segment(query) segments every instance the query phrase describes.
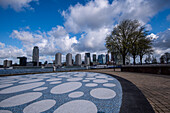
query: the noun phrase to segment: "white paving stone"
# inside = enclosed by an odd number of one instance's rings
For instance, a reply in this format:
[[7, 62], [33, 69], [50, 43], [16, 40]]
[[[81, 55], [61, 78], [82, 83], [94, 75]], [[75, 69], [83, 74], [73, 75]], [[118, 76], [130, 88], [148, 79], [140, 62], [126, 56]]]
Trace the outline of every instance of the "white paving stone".
[[102, 79], [95, 79], [97, 80], [93, 80], [93, 82], [98, 83], [104, 83], [108, 82], [108, 80]]
[[97, 78], [86, 78], [84, 79], [91, 80], [95, 80]]
[[29, 80], [18, 82], [21, 83], [28, 83], [41, 81], [44, 79], [31, 79], [33, 80]]
[[90, 87], [95, 87], [99, 85], [95, 83], [88, 83], [86, 84], [85, 85], [85, 86]]
[[116, 94], [113, 90], [106, 88], [95, 88], [97, 89], [93, 89], [90, 91], [90, 95], [94, 97], [94, 98], [103, 99], [110, 99], [115, 97], [116, 95]]
[[50, 84], [58, 84], [62, 82], [60, 81], [56, 81], [54, 82], [50, 82]]
[[77, 98], [83, 96], [85, 94], [83, 92], [77, 91], [78, 92], [73, 92], [68, 95], [70, 98]]
[[103, 86], [108, 87], [112, 87], [116, 86], [116, 84], [110, 83], [105, 83], [107, 84], [103, 84]]
[[5, 94], [14, 93], [27, 90], [35, 88], [43, 85], [44, 84], [46, 83], [42, 82], [35, 82], [37, 83], [32, 83], [20, 85], [15, 86], [4, 89], [0, 91], [0, 94]]
[[42, 93], [38, 92], [29, 92], [31, 93], [26, 93], [14, 96], [6, 99], [0, 102], [0, 107], [11, 107], [21, 105], [32, 101], [38, 99], [41, 95], [42, 97]]
[[52, 88], [50, 92], [54, 94], [61, 94], [70, 92], [75, 90], [81, 87], [82, 85], [82, 83], [80, 82], [66, 82], [68, 83], [64, 83], [56, 86]]
[[96, 76], [96, 78], [107, 78], [109, 77], [102, 75], [98, 75], [100, 76]]
[[90, 80], [82, 80], [82, 82], [90, 82]]
[[71, 78], [67, 79], [67, 81], [79, 81], [83, 79], [84, 78]]
[[8, 87], [14, 85], [12, 84], [2, 84], [4, 85], [0, 85], [0, 88], [3, 88]]
[[53, 78], [46, 80], [47, 81], [52, 81], [63, 80], [60, 78]]
[[43, 112], [48, 110], [56, 104], [56, 101], [55, 100], [47, 99], [48, 100], [43, 100], [36, 102], [33, 103], [24, 108], [23, 112], [26, 113], [38, 113]]
[[38, 88], [32, 90], [34, 91], [41, 91], [47, 89], [49, 87], [42, 87]]
[[97, 108], [95, 104], [90, 101], [84, 100], [73, 100], [75, 101], [71, 101], [66, 103], [62, 105], [53, 112], [55, 113], [97, 113]]

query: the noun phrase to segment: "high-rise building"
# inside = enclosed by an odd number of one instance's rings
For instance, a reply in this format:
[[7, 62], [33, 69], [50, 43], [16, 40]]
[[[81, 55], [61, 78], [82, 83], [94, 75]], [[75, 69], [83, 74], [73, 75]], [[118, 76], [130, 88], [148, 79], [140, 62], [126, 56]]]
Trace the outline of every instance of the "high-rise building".
[[72, 66], [72, 54], [70, 53], [69, 52], [66, 56], [66, 65], [68, 66]]
[[90, 53], [85, 53], [85, 55], [87, 58], [88, 56], [91, 63], [91, 60]]
[[62, 59], [61, 55], [62, 57], [61, 53], [56, 53], [55, 58], [55, 65], [57, 66], [61, 66], [61, 60]]
[[7, 68], [5, 67], [11, 67], [12, 65], [12, 60], [4, 60], [3, 67]]
[[37, 66], [39, 66], [39, 50], [38, 46], [35, 46], [33, 50], [33, 52], [32, 61], [37, 63]]
[[106, 60], [105, 55], [101, 54], [102, 55], [98, 55], [98, 62], [101, 64], [105, 64], [106, 62]]
[[11, 67], [12, 65], [12, 60], [8, 60], [7, 65], [7, 67]]
[[20, 61], [19, 60], [19, 65], [22, 66], [26, 66], [27, 64], [27, 58], [25, 57], [17, 57]]
[[7, 67], [7, 64], [8, 60], [4, 60], [3, 65], [3, 67]]
[[96, 54], [93, 54], [93, 62], [96, 62]]
[[85, 65], [88, 66], [90, 65], [90, 58], [86, 56], [85, 57]]
[[106, 54], [106, 64], [109, 64], [109, 54]]
[[76, 65], [80, 66], [82, 63], [81, 58], [81, 54], [77, 54], [75, 57], [75, 61]]

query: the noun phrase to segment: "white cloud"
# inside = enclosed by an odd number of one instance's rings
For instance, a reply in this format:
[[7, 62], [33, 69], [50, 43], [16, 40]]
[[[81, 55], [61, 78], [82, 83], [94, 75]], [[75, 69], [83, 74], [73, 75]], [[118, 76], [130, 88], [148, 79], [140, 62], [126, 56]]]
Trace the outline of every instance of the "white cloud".
[[82, 51], [86, 51], [95, 52], [99, 51], [106, 50], [104, 43], [105, 45], [105, 38], [110, 32], [108, 28], [100, 28], [102, 29], [95, 30], [91, 31], [93, 30], [86, 31], [88, 32], [80, 37], [82, 38], [80, 38], [78, 43], [74, 45], [73, 46], [75, 50]]
[[[64, 25], [67, 32], [80, 33], [82, 33], [81, 38], [79, 39], [77, 44], [73, 45], [74, 49], [78, 50], [79, 51], [100, 51], [106, 48], [104, 46], [106, 36], [113, 28], [113, 26], [124, 19], [137, 19], [139, 20], [141, 24], [146, 26], [146, 30], [152, 30], [152, 26], [146, 23], [150, 21], [150, 17], [151, 18], [160, 11], [168, 7], [170, 7], [170, 1], [167, 2], [159, 0], [115, 0], [111, 3], [108, 2], [108, 0], [93, 0], [95, 1], [90, 1], [85, 4], [86, 5], [79, 4], [79, 3], [74, 6], [70, 6], [67, 10], [62, 12], [63, 17], [64, 15], [65, 21]], [[154, 39], [158, 38], [156, 35], [152, 34], [151, 35]]]
[[145, 26], [147, 31], [151, 31], [152, 30], [152, 26], [150, 24], [146, 24]]
[[20, 49], [14, 46], [4, 45], [4, 47], [0, 49], [0, 59], [8, 59], [9, 58], [10, 59], [15, 58], [15, 59], [19, 56], [26, 56], [26, 53], [22, 50], [24, 49]]
[[165, 8], [170, 7], [170, 1], [162, 0], [118, 0], [120, 1], [114, 0], [110, 5], [108, 1], [109, 0], [93, 0], [95, 1], [90, 1], [84, 5], [80, 4], [79, 3], [74, 6], [70, 6], [68, 10], [67, 11], [63, 11], [62, 14], [66, 20], [65, 24], [64, 24], [66, 28], [68, 31], [76, 33], [81, 32], [86, 32], [87, 29], [91, 29], [92, 30], [96, 29], [100, 29], [100, 28], [113, 25], [115, 22], [116, 21], [120, 21], [124, 19], [137, 19], [143, 24], [141, 25], [145, 25], [150, 19], [152, 17], [157, 13]]
[[156, 35], [160, 37], [156, 39], [154, 43], [154, 46], [158, 48], [165, 49], [166, 49], [170, 48], [170, 42], [169, 44], [170, 40], [170, 30], [166, 30], [166, 31], [158, 33], [158, 34]]
[[155, 40], [160, 36], [158, 36], [153, 33], [152, 33], [146, 37], [150, 38], [151, 40]]
[[66, 20], [65, 25], [66, 29], [69, 31], [76, 33], [80, 32], [85, 31], [88, 29], [90, 29], [92, 30], [100, 28], [104, 26], [109, 26], [113, 24], [114, 23], [113, 18], [114, 16], [112, 15], [117, 15], [117, 13], [114, 9], [109, 3], [107, 0], [94, 0], [96, 1], [91, 1], [89, 2], [85, 5], [84, 6], [80, 4], [76, 4], [74, 7], [72, 6], [69, 7], [68, 11], [63, 11], [63, 15]]
[[170, 40], [170, 30], [165, 30], [167, 31], [161, 32], [157, 34], [158, 38], [155, 39], [153, 43], [154, 49], [154, 51], [157, 57], [158, 56], [159, 57], [166, 52], [169, 52], [170, 54], [170, 42], [169, 44]]
[[5, 44], [0, 42], [0, 48], [4, 48], [5, 46]]
[[18, 12], [21, 11], [25, 10], [23, 9], [28, 9], [33, 10], [33, 9], [30, 5], [31, 2], [38, 2], [38, 0], [0, 0], [0, 6], [6, 9], [6, 8], [10, 8], [9, 7], [13, 9]]
[[31, 56], [32, 54], [32, 50], [34, 46], [38, 46], [40, 50], [40, 55], [55, 55], [55, 53], [60, 51], [61, 52], [65, 53], [69, 51], [73, 51], [71, 47], [73, 45], [71, 44], [77, 43], [76, 37], [69, 37], [65, 30], [62, 26], [56, 26], [58, 27], [53, 27], [52, 30], [48, 31], [49, 32], [44, 32], [38, 31], [34, 32], [21, 30], [22, 31], [14, 30], [13, 31], [11, 35], [12, 38], [15, 38], [21, 41], [26, 52], [28, 56]]
[[48, 32], [48, 36], [49, 34], [51, 37], [58, 38], [62, 38], [66, 36], [67, 35], [68, 35], [64, 27], [60, 26], [56, 26], [58, 27], [53, 27], [51, 31]]

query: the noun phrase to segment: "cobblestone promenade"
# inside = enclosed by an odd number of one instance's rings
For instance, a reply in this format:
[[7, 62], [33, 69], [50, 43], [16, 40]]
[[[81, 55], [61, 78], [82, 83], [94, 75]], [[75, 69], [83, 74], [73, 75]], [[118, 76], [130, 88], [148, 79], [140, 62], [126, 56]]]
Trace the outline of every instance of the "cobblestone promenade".
[[158, 113], [170, 113], [170, 76], [168, 75], [159, 75], [155, 74], [137, 73], [125, 72], [121, 72], [118, 70], [117, 69], [115, 73], [113, 70], [114, 69], [104, 69], [100, 70], [87, 70], [90, 71], [95, 72], [99, 72], [111, 74], [121, 77], [128, 80], [134, 84], [140, 89], [152, 106], [155, 112]]

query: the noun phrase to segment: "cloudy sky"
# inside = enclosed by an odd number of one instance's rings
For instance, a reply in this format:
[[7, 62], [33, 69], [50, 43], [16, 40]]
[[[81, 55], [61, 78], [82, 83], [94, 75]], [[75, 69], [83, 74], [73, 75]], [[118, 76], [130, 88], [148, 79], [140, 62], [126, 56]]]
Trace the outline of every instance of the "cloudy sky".
[[32, 54], [32, 50], [34, 46], [38, 46], [40, 50], [40, 60], [44, 62], [47, 59], [50, 63], [54, 58], [55, 53], [60, 52], [64, 55], [69, 52], [73, 54], [73, 57], [77, 53], [82, 53], [82, 57], [85, 52], [98, 53], [96, 54], [105, 53], [107, 51], [104, 45], [105, 43], [105, 37], [112, 31], [114, 26], [124, 19], [138, 19], [142, 25], [145, 25], [150, 34], [154, 38], [154, 42], [153, 44], [155, 52], [154, 54], [158, 57], [165, 52], [170, 52], [170, 0], [0, 0], [0, 65], [4, 59], [11, 59], [17, 62], [16, 57], [21, 56], [26, 56], [30, 61]]

